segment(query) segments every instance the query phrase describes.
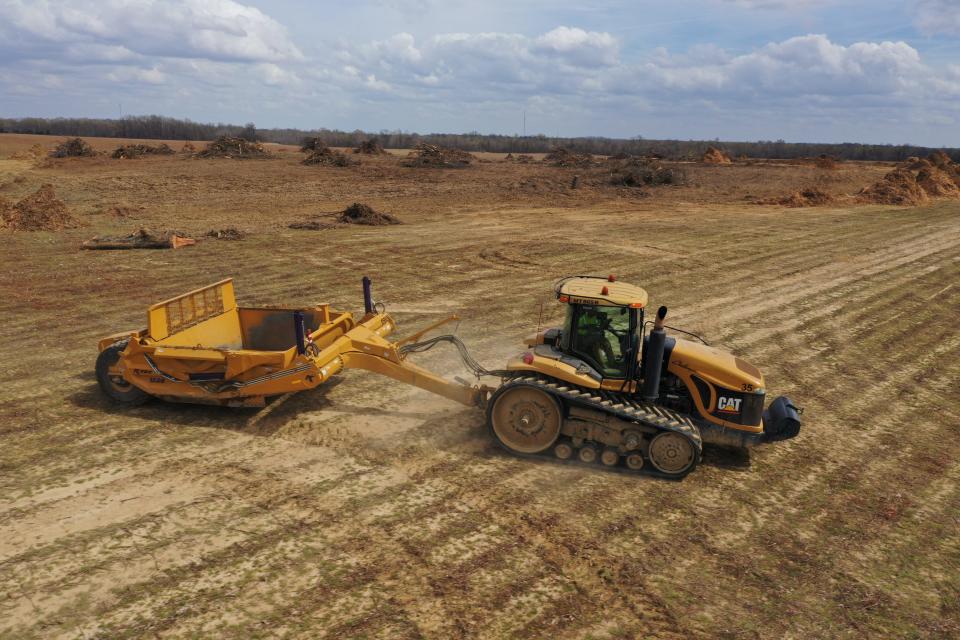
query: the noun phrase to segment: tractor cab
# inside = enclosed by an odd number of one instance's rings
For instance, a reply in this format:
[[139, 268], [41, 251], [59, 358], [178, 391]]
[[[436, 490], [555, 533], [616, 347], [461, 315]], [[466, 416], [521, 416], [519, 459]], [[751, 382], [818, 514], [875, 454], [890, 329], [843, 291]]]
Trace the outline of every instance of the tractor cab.
[[607, 278], [591, 277], [576, 277], [562, 280], [555, 289], [558, 300], [568, 305], [563, 328], [556, 346], [566, 355], [583, 361], [595, 370], [605, 379], [637, 379], [639, 371], [638, 357], [640, 341], [639, 335], [644, 319], [644, 308], [647, 302], [647, 294], [644, 289], [616, 281], [613, 275]]

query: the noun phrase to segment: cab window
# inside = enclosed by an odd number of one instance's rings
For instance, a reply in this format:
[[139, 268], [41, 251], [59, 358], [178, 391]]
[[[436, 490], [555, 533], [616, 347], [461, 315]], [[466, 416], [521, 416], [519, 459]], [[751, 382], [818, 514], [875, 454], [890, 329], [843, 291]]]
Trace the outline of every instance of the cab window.
[[581, 358], [599, 371], [606, 378], [625, 378], [627, 370], [627, 364], [624, 355], [630, 344], [631, 325], [629, 309], [622, 307], [583, 305], [570, 305], [565, 330], [569, 330], [571, 355]]

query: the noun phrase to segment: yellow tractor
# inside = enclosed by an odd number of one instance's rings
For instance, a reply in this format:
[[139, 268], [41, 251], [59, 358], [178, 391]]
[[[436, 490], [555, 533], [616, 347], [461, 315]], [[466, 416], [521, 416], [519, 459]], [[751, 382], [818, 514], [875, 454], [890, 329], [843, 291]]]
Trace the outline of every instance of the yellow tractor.
[[[238, 406], [264, 406], [268, 398], [317, 387], [347, 367], [370, 370], [466, 404], [486, 408], [489, 431], [502, 447], [518, 455], [547, 455], [639, 470], [648, 462], [653, 473], [678, 479], [693, 470], [700, 460], [703, 441], [743, 447], [797, 436], [800, 426], [798, 409], [785, 397], [777, 398], [764, 412], [764, 378], [757, 368], [727, 353], [693, 341], [666, 337], [663, 321], [667, 310], [661, 306], [648, 337], [644, 317], [647, 295], [643, 289], [608, 278], [584, 277], [563, 278], [554, 289], [560, 302], [568, 305], [564, 327], [546, 330], [528, 340], [529, 350], [508, 362], [504, 370], [487, 370], [473, 359], [460, 339], [448, 334], [424, 340], [423, 336], [457, 317], [446, 318], [402, 340], [387, 340], [397, 323], [373, 302], [369, 278], [363, 278], [364, 315], [358, 320], [325, 304], [302, 308], [237, 306], [232, 280], [225, 280], [149, 307], [145, 329], [123, 332], [101, 339], [95, 373], [106, 395], [121, 403], [138, 404], [155, 397], [169, 401]], [[445, 342], [456, 346], [466, 366], [478, 377], [500, 378], [499, 387], [452, 382], [410, 362], [409, 356]]]

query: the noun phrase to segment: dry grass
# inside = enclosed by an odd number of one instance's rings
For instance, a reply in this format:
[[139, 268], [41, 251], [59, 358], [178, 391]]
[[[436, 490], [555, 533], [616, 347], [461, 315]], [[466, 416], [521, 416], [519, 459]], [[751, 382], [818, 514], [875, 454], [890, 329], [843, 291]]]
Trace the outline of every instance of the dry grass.
[[[954, 322], [960, 290], [960, 206], [942, 199], [924, 208], [869, 206], [791, 210], [745, 203], [817, 185], [835, 194], [851, 193], [889, 172], [890, 167], [848, 162], [821, 178], [814, 167], [771, 163], [725, 166], [685, 165], [691, 184], [650, 189], [644, 200], [609, 185], [609, 175], [578, 170], [583, 186], [569, 190], [572, 169], [491, 161], [462, 170], [420, 171], [399, 166], [403, 153], [392, 152], [351, 169], [300, 166], [298, 152], [259, 164], [157, 157], [126, 163], [97, 158], [55, 161], [46, 167], [0, 159], [0, 195], [15, 201], [47, 181], [87, 227], [77, 230], [4, 234], [4, 259], [17, 268], [0, 271], [0, 529], [0, 636], [13, 638], [142, 637], [626, 638], [953, 637], [960, 633], [959, 440], [960, 339]], [[557, 317], [549, 286], [559, 274], [616, 272], [671, 307], [672, 323], [701, 332], [762, 368], [771, 393], [788, 393], [807, 408], [800, 438], [746, 454], [710, 448], [699, 470], [681, 483], [507, 457], [490, 444], [481, 413], [371, 375], [348, 371], [339, 382], [257, 412], [153, 403], [131, 410], [111, 406], [98, 392], [92, 371], [97, 337], [141, 324], [148, 303], [232, 275], [244, 303], [328, 301], [341, 308], [360, 309], [360, 275], [373, 276], [376, 293], [407, 331], [447, 313], [462, 313], [461, 333], [481, 362], [496, 366], [521, 348], [519, 340], [534, 329], [542, 300], [552, 323]], [[119, 205], [138, 209], [137, 223], [194, 234], [236, 226], [251, 233], [236, 243], [209, 239], [177, 252], [81, 252], [78, 243], [90, 234], [123, 232], [131, 223], [108, 213]], [[341, 226], [316, 234], [285, 229], [292, 220], [341, 209], [355, 200], [398, 215], [406, 224], [382, 227]], [[450, 354], [432, 353], [418, 361], [447, 375], [464, 375]], [[0, 158], [36, 143], [36, 136], [0, 136]], [[120, 144], [90, 140], [100, 150]]]

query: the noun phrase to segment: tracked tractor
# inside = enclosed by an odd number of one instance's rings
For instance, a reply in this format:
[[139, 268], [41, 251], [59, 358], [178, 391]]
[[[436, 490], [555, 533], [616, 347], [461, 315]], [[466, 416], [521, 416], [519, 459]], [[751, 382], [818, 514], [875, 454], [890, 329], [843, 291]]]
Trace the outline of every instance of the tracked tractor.
[[[695, 340], [668, 337], [665, 328], [666, 307], [660, 307], [652, 323], [645, 322], [646, 290], [608, 278], [582, 276], [562, 279], [555, 287], [556, 298], [567, 307], [563, 326], [546, 330], [527, 340], [530, 350], [507, 363], [508, 375], [487, 402], [489, 432], [504, 448], [519, 454], [531, 455], [549, 452], [564, 460], [575, 456], [580, 460], [639, 470], [648, 462], [657, 474], [678, 478], [690, 472], [699, 462], [704, 442], [743, 447], [795, 437], [800, 429], [799, 409], [786, 397], [779, 397], [765, 410], [765, 380], [760, 370], [740, 358]], [[648, 323], [653, 329], [645, 336]]]
[[[511, 360], [503, 370], [487, 370], [475, 361], [459, 338], [453, 335], [423, 336], [457, 317], [452, 316], [398, 341], [388, 340], [397, 324], [372, 297], [370, 281], [364, 277], [364, 314], [359, 319], [321, 304], [308, 307], [239, 307], [230, 279], [155, 304], [148, 309], [146, 328], [118, 333], [100, 340], [95, 372], [103, 392], [117, 402], [136, 405], [155, 397], [169, 401], [240, 407], [264, 406], [271, 397], [315, 388], [347, 368], [365, 369], [472, 406], [485, 408], [490, 434], [508, 451], [525, 456], [552, 456], [678, 478], [690, 473], [700, 460], [703, 441], [743, 447], [797, 436], [800, 426], [798, 409], [787, 398], [779, 397], [764, 411], [765, 388], [762, 373], [740, 358], [691, 340], [666, 336], [665, 307], [661, 307], [647, 336], [646, 291], [610, 277], [565, 277], [554, 288], [559, 302], [567, 305], [564, 326], [540, 332], [528, 341], [528, 350]], [[456, 346], [465, 365], [480, 378], [500, 378], [499, 386], [451, 382], [411, 362], [410, 356], [446, 342]]]

